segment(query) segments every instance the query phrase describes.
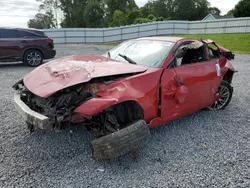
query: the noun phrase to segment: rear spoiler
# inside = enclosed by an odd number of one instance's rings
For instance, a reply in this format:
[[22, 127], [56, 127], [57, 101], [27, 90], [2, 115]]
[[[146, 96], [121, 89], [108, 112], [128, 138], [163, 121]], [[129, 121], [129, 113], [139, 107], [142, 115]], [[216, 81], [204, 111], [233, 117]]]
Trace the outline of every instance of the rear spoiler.
[[233, 60], [235, 58], [235, 54], [234, 54], [229, 50], [221, 46], [217, 45], [214, 41], [210, 40], [201, 40], [203, 43], [207, 44], [211, 44], [215, 45], [218, 49], [219, 54], [223, 56], [229, 60]]

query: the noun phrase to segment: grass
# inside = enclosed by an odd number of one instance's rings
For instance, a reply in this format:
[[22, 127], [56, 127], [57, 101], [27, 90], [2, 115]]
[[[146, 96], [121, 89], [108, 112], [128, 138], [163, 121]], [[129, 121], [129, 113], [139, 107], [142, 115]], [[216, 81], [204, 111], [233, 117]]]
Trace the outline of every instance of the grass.
[[[214, 41], [218, 44], [230, 50], [234, 53], [237, 54], [250, 54], [250, 33], [246, 34], [203, 34], [185, 35], [175, 35], [173, 36], [184, 37], [199, 39], [210, 39]], [[105, 45], [109, 45], [114, 46], [118, 45], [120, 42], [113, 42], [111, 43], [105, 43]]]
[[188, 35], [174, 35], [177, 36], [186, 37], [198, 39], [210, 39], [214, 41], [218, 44], [232, 51], [237, 54], [250, 54], [250, 33], [246, 34], [206, 34]]

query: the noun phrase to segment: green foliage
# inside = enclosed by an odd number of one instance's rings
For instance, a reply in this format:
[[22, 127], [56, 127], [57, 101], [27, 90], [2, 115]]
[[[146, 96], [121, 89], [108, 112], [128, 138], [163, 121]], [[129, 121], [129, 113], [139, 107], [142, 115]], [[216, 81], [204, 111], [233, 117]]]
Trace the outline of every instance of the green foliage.
[[151, 21], [147, 18], [137, 18], [134, 22], [134, 24], [140, 24], [149, 22]]
[[[211, 7], [207, 0], [150, 0], [144, 6], [139, 9], [134, 0], [35, 0], [41, 3], [39, 11], [43, 14], [45, 12], [47, 16], [52, 15], [52, 25], [56, 27], [60, 26], [67, 28], [80, 28], [89, 27], [93, 28], [110, 26], [111, 27], [115, 27], [119, 26], [158, 21], [169, 20], [169, 19], [176, 20], [200, 20], [205, 17], [209, 13], [216, 14], [220, 14], [220, 10], [215, 7]], [[34, 23], [34, 19], [29, 21]], [[245, 2], [250, 0], [242, 0]]]
[[51, 14], [52, 14], [55, 19], [53, 20], [54, 24], [56, 27], [57, 29], [59, 25], [58, 20], [60, 16], [62, 13], [60, 7], [61, 5], [59, 0], [35, 0], [40, 3], [41, 3], [39, 7], [39, 9], [41, 12], [45, 12]]
[[120, 10], [116, 10], [113, 15], [111, 23], [108, 25], [111, 27], [116, 27], [123, 26], [127, 24], [127, 22], [125, 14], [121, 11]]
[[51, 13], [41, 14], [43, 13], [39, 13], [35, 15], [34, 19], [30, 19], [27, 24], [29, 28], [42, 29], [44, 29], [55, 28], [54, 19], [53, 15]]
[[250, 15], [250, 0], [241, 0], [235, 7], [235, 8], [233, 12], [234, 16], [237, 17], [249, 17]]
[[196, 20], [200, 20], [206, 16], [209, 12], [209, 7], [210, 5], [208, 1], [206, 0], [176, 0], [175, 2], [175, 6], [176, 10], [174, 14], [173, 19], [180, 20], [190, 20], [188, 21]]
[[168, 20], [168, 18], [164, 19], [163, 17], [157, 17], [157, 21], [161, 21]]
[[150, 16], [149, 14], [147, 18], [150, 20], [156, 20], [155, 16], [152, 14], [150, 14]]
[[210, 7], [209, 9], [209, 13], [217, 15], [220, 15], [221, 13], [221, 11], [216, 7]]
[[134, 0], [103, 0], [105, 5], [106, 5], [105, 8], [106, 6], [105, 12], [107, 16], [106, 19], [109, 21], [111, 21], [114, 14], [116, 10], [120, 10], [121, 12], [125, 13], [127, 9], [129, 10], [133, 10], [134, 8], [138, 8]]
[[64, 19], [62, 23], [61, 24], [62, 27], [69, 27], [69, 28], [73, 27], [77, 28], [86, 27], [86, 21], [84, 15], [85, 12], [84, 11], [87, 4], [87, 0], [60, 0], [61, 4], [61, 8], [64, 14]]
[[135, 23], [134, 22], [137, 18], [141, 18], [142, 17], [142, 13], [141, 9], [134, 8], [133, 10], [127, 10], [126, 13], [127, 24], [131, 25], [131, 24]]
[[233, 9], [229, 11], [228, 11], [226, 15], [230, 15], [233, 16], [234, 14], [234, 9]]
[[102, 27], [104, 22], [104, 9], [101, 7], [100, 2], [96, 1], [91, 1], [86, 5], [84, 15], [85, 21], [88, 26], [88, 27], [92, 28], [97, 27]]

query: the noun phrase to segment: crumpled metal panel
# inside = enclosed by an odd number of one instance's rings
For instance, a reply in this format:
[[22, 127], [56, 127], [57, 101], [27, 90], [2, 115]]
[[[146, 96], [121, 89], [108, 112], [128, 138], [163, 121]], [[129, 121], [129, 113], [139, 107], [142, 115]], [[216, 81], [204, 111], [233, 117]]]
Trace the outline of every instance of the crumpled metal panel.
[[24, 77], [24, 83], [27, 88], [33, 93], [38, 96], [43, 97], [47, 97], [62, 89], [67, 88], [71, 86], [90, 81], [93, 78], [109, 76], [114, 75], [118, 75], [130, 73], [137, 73], [146, 71], [148, 69], [146, 67], [115, 61], [111, 59], [100, 56], [72, 56], [54, 60], [35, 69]]

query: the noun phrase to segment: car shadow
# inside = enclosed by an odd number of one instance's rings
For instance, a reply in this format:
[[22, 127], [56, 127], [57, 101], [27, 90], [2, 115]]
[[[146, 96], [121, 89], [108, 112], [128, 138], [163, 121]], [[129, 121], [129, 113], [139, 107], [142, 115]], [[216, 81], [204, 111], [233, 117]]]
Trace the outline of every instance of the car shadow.
[[16, 62], [12, 63], [6, 62], [7, 63], [4, 62], [0, 62], [0, 68], [11, 67], [21, 67], [26, 66], [21, 62]]
[[[152, 168], [160, 173], [164, 171], [169, 166], [174, 169], [180, 163], [188, 157], [192, 161], [198, 157], [201, 161], [206, 160], [212, 149], [207, 148], [207, 143], [211, 147], [217, 147], [218, 140], [210, 139], [224, 129], [228, 125], [221, 124], [221, 118], [230, 116], [236, 104], [234, 101], [231, 106], [225, 111], [214, 112], [208, 111], [200, 111], [158, 127], [151, 129], [151, 137], [140, 149], [126, 153], [125, 155], [112, 159], [95, 160], [92, 156], [92, 152], [90, 142], [95, 136], [83, 126], [77, 126], [67, 127], [63, 130], [50, 132], [41, 131], [37, 131], [31, 134], [26, 129], [22, 128], [22, 138], [15, 142], [13, 149], [13, 155], [17, 161], [21, 161], [25, 167], [34, 168], [38, 166], [47, 167], [46, 171], [52, 176], [61, 172], [60, 176], [65, 177], [64, 172], [74, 173], [76, 171], [89, 171], [86, 175], [94, 173], [101, 173], [104, 171], [110, 175], [114, 176], [128, 174], [135, 171], [144, 172], [150, 172]], [[19, 125], [23, 126], [23, 122]]]
[[[85, 126], [74, 126], [58, 131], [47, 132], [43, 131], [37, 131], [31, 134], [26, 129], [25, 137], [19, 142], [17, 144], [15, 148], [20, 148], [20, 153], [25, 152], [26, 157], [29, 159], [29, 163], [33, 161], [35, 163], [38, 161], [44, 165], [53, 164], [53, 161], [43, 160], [45, 158], [57, 158], [56, 163], [61, 162], [67, 165], [74, 165], [75, 160], [84, 160], [90, 161], [94, 166], [103, 166], [103, 168], [112, 168], [112, 169], [120, 167], [125, 170], [136, 168], [135, 166], [139, 165], [146, 160], [150, 162], [164, 162], [164, 159], [160, 159], [164, 153], [168, 153], [167, 148], [171, 147], [172, 142], [169, 142], [169, 139], [174, 139], [175, 136], [179, 137], [180, 132], [184, 132], [187, 131], [187, 134], [192, 130], [195, 125], [190, 123], [195, 116], [202, 116], [203, 112], [198, 112], [198, 113], [187, 116], [181, 119], [153, 129], [151, 129], [151, 138], [138, 150], [129, 152], [122, 156], [112, 159], [97, 160], [93, 158], [90, 145], [90, 141], [94, 138], [93, 134], [86, 130]], [[178, 155], [184, 151], [180, 150], [173, 155]], [[30, 152], [23, 150], [25, 145], [25, 150], [28, 148]], [[184, 142], [179, 144], [185, 144]], [[76, 166], [77, 169], [79, 166]], [[18, 146], [22, 145], [22, 147]]]
[[[21, 61], [19, 62], [0, 62], [0, 68], [16, 67], [20, 67], [33, 68], [37, 68], [35, 67], [31, 67], [26, 65], [22, 62]], [[44, 64], [49, 62], [49, 60], [44, 60], [43, 63]]]

